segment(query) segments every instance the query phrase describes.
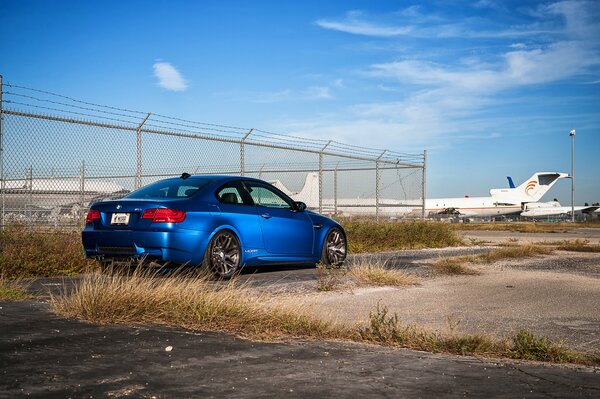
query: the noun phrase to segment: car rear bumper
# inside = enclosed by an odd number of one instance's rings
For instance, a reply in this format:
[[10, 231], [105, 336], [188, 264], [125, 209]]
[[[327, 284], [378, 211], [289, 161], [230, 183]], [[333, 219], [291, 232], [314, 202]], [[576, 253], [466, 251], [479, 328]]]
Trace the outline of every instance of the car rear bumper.
[[106, 231], [89, 229], [82, 232], [82, 240], [85, 257], [90, 258], [117, 259], [122, 258], [145, 258], [149, 260], [166, 261], [181, 263], [200, 264], [202, 260], [210, 234], [209, 232], [192, 230], [178, 231]]

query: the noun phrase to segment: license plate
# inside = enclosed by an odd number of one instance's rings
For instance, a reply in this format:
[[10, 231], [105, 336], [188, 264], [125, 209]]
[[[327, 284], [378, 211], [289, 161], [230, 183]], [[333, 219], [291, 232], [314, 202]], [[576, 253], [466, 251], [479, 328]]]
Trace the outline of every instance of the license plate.
[[128, 213], [113, 213], [111, 217], [111, 225], [127, 225], [129, 222], [130, 214]]

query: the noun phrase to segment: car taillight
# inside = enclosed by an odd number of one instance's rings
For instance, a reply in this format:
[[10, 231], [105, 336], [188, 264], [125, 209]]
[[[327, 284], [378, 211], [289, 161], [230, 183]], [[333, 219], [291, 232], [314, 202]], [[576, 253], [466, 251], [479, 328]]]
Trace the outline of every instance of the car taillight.
[[92, 209], [90, 210], [89, 210], [86, 216], [86, 223], [93, 223], [93, 221], [101, 218], [100, 211], [98, 210]]
[[159, 222], [172, 223], [176, 223], [183, 222], [186, 216], [186, 211], [177, 210], [166, 208], [153, 208], [151, 209], [146, 209], [142, 215], [142, 219], [152, 219], [152, 223]]

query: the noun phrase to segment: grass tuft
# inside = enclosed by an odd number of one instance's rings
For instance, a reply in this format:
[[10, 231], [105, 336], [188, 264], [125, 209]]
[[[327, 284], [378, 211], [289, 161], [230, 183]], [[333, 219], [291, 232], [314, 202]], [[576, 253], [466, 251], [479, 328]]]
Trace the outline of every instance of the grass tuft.
[[375, 286], [398, 286], [415, 285], [420, 282], [417, 278], [399, 270], [387, 268], [384, 262], [367, 262], [369, 261], [356, 264], [351, 267], [349, 271], [350, 276], [360, 285]]
[[29, 285], [19, 278], [7, 278], [4, 274], [0, 273], [0, 300], [13, 301], [30, 299], [34, 296], [27, 292], [27, 286]]
[[322, 263], [318, 263], [316, 267], [317, 279], [317, 290], [323, 292], [327, 292], [332, 291], [340, 287], [344, 278], [347, 274], [347, 270], [345, 266], [338, 267], [334, 266], [326, 265]]
[[590, 245], [588, 240], [584, 240], [576, 239], [578, 240], [571, 241], [565, 240], [560, 243], [555, 247], [559, 250], [575, 252], [587, 252], [596, 253], [600, 252], [600, 244], [594, 244]]
[[547, 255], [553, 253], [554, 249], [550, 247], [546, 246], [530, 244], [524, 245], [512, 245], [481, 254], [442, 258], [432, 263], [431, 266], [435, 271], [441, 274], [453, 274], [474, 275], [479, 274], [479, 272], [465, 265], [470, 264], [489, 264], [508, 259], [518, 259], [542, 255]]
[[59, 231], [49, 232], [37, 232], [22, 226], [12, 225], [0, 231], [0, 273], [10, 277], [45, 277], [61, 275], [73, 275], [94, 266], [94, 262], [84, 259], [80, 233]]
[[451, 228], [458, 230], [476, 230], [499, 231], [508, 231], [530, 233], [552, 233], [567, 232], [567, 231], [579, 228], [600, 228], [600, 223], [596, 222], [568, 223], [559, 223], [537, 222], [529, 221], [531, 222], [510, 222], [488, 223], [469, 223], [451, 224]]
[[494, 340], [483, 335], [455, 335], [445, 336], [437, 332], [428, 331], [413, 325], [405, 326], [400, 325], [398, 315], [390, 315], [387, 307], [378, 304], [376, 310], [370, 313], [370, 325], [360, 331], [361, 338], [368, 342], [376, 343], [391, 346], [397, 346], [433, 352], [445, 352], [460, 355], [474, 355], [493, 356], [516, 359], [531, 360], [558, 363], [575, 363], [595, 365], [600, 364], [600, 359], [598, 354], [587, 355], [568, 350], [561, 345], [551, 342], [548, 337], [541, 337], [522, 329], [510, 340]]
[[264, 293], [259, 295], [245, 287], [237, 284], [235, 280], [227, 282], [216, 282], [206, 275], [191, 276], [177, 273], [167, 277], [145, 272], [138, 271], [129, 276], [118, 274], [103, 274], [97, 273], [84, 276], [80, 284], [75, 287], [73, 292], [51, 297], [51, 303], [54, 310], [61, 315], [79, 318], [100, 323], [151, 323], [177, 325], [186, 328], [230, 332], [251, 337], [269, 338], [283, 336], [311, 336], [318, 337], [332, 333], [328, 323], [310, 318], [297, 309], [272, 306]]
[[432, 263], [431, 265], [435, 272], [439, 274], [450, 275], [476, 275], [480, 274], [477, 270], [467, 267], [464, 260], [458, 258], [461, 257], [456, 257], [452, 258], [442, 258]]
[[560, 345], [555, 344], [550, 341], [548, 337], [539, 337], [525, 330], [520, 330], [513, 338], [513, 344], [510, 350], [512, 357], [518, 359], [553, 362], [555, 363], [580, 362], [583, 360], [582, 355], [569, 350]]
[[462, 245], [463, 243], [454, 230], [447, 224], [422, 221], [393, 222], [377, 222], [366, 219], [349, 219], [340, 221], [347, 234], [349, 247], [349, 251], [354, 253], [371, 252], [426, 248], [436, 248]]

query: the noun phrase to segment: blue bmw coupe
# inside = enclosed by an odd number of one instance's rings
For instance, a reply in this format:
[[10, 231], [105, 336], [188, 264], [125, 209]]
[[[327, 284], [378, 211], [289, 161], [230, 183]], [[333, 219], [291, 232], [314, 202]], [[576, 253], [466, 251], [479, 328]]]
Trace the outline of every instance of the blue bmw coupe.
[[107, 262], [123, 259], [145, 259], [163, 263], [202, 265], [219, 277], [226, 278], [233, 276], [241, 267], [269, 264], [312, 263], [320, 262], [335, 266], [342, 264], [346, 257], [347, 241], [343, 228], [331, 219], [308, 210], [304, 203], [294, 201], [275, 187], [261, 180], [243, 177], [225, 176], [194, 176], [184, 173], [181, 177], [162, 180], [141, 188], [118, 200], [94, 203], [86, 216], [86, 225], [82, 233], [85, 256]]

